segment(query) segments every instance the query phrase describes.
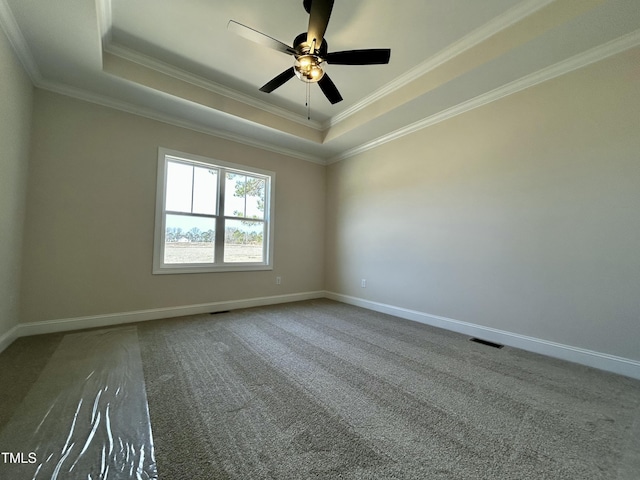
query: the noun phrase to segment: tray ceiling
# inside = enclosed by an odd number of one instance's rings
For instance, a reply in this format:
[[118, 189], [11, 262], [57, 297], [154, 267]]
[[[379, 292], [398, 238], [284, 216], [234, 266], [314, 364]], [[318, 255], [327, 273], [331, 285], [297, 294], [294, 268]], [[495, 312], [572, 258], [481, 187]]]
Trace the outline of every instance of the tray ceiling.
[[227, 30], [228, 20], [235, 20], [291, 45], [295, 36], [306, 30], [308, 18], [300, 0], [259, 1], [199, 0], [65, 0], [47, 1], [0, 0], [0, 22], [36, 86], [320, 163], [337, 160], [522, 89], [615, 54], [640, 45], [640, 11], [635, 0], [408, 0], [399, 3], [382, 0], [336, 0], [325, 37], [331, 51], [367, 48], [391, 48], [391, 62], [387, 65], [359, 66], [328, 65], [327, 70], [345, 100], [332, 106], [316, 85], [311, 85], [311, 121], [305, 108], [306, 85], [295, 78], [269, 95], [257, 90], [275, 75], [292, 66], [292, 57], [254, 43]]

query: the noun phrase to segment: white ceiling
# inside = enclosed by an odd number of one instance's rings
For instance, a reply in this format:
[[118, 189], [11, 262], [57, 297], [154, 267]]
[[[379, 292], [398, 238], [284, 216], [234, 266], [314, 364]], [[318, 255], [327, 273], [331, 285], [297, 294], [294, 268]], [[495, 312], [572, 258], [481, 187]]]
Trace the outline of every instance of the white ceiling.
[[296, 35], [306, 31], [308, 16], [298, 0], [58, 0], [0, 0], [0, 23], [36, 86], [320, 163], [337, 160], [509, 94], [563, 74], [640, 44], [640, 10], [637, 0], [399, 0], [336, 0], [325, 37], [331, 51], [367, 48], [391, 48], [391, 62], [387, 65], [363, 66], [328, 65], [327, 70], [345, 100], [332, 106], [315, 85], [311, 85], [311, 121], [304, 106], [306, 85], [295, 78], [269, 95], [258, 91], [259, 87], [292, 65], [292, 57], [254, 43], [227, 30], [227, 22], [233, 19], [290, 45]]

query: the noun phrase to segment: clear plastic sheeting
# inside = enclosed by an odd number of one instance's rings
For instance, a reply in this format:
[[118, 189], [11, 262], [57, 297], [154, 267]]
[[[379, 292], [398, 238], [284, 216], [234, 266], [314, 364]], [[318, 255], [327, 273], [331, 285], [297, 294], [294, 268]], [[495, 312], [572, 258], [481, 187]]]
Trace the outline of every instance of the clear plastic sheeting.
[[26, 397], [0, 435], [0, 479], [20, 480], [25, 479], [81, 479], [86, 480], [157, 479], [157, 473], [139, 344], [136, 327], [123, 327], [66, 335]]

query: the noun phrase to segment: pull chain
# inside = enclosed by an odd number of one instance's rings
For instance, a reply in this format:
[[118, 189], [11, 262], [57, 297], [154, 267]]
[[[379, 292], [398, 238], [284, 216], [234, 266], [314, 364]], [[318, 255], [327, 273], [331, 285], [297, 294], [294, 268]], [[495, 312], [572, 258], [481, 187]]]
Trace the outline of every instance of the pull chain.
[[307, 115], [309, 121], [310, 119], [310, 88], [311, 84], [310, 83], [306, 83], [306, 99]]

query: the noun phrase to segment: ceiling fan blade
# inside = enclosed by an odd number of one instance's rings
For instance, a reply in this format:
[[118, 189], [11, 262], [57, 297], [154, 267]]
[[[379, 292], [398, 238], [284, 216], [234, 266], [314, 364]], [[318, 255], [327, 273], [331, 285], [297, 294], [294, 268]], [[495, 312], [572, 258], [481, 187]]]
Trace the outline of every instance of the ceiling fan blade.
[[245, 38], [254, 42], [281, 52], [289, 54], [294, 54], [296, 53], [294, 49], [276, 39], [273, 38], [256, 30], [234, 21], [230, 20], [227, 26], [227, 29]]
[[326, 60], [329, 64], [344, 65], [362, 65], [385, 64], [389, 64], [391, 49], [366, 49], [362, 50], [355, 50], [327, 53]]
[[334, 0], [312, 0], [307, 37], [307, 43], [312, 50], [311, 54], [319, 49], [322, 43], [329, 21], [334, 2]]
[[325, 72], [323, 77], [318, 81], [318, 84], [325, 95], [329, 101], [333, 104], [335, 104], [343, 100], [343, 99], [337, 88], [333, 82]]
[[293, 67], [291, 67], [280, 74], [267, 83], [262, 87], [259, 90], [266, 93], [270, 93], [281, 86], [289, 80], [295, 76], [295, 71]]

